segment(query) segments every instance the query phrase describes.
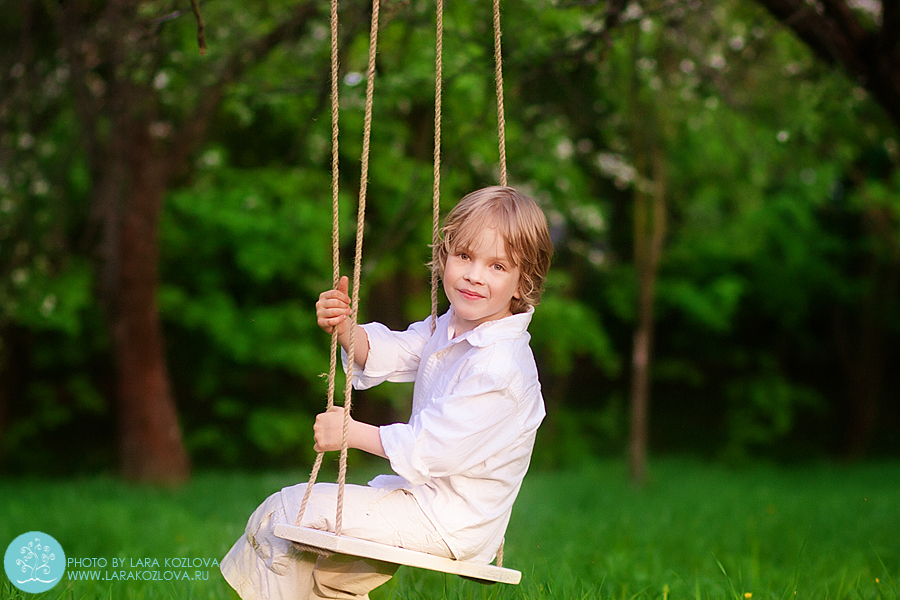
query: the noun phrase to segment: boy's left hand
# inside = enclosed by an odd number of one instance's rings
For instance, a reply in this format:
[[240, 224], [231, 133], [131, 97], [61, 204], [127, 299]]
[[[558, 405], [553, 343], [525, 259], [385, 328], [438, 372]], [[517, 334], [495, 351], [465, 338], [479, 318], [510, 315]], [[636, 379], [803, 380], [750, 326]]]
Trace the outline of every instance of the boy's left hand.
[[[344, 407], [335, 406], [325, 412], [317, 415], [313, 429], [315, 442], [314, 449], [318, 452], [336, 451], [341, 449], [343, 436]], [[358, 449], [383, 458], [387, 458], [384, 448], [382, 444], [378, 427], [357, 421], [350, 417], [348, 436], [348, 447]]]
[[344, 414], [344, 408], [339, 406], [335, 406], [327, 411], [317, 415], [313, 429], [315, 442], [314, 448], [316, 452], [324, 452], [340, 450], [342, 446]]

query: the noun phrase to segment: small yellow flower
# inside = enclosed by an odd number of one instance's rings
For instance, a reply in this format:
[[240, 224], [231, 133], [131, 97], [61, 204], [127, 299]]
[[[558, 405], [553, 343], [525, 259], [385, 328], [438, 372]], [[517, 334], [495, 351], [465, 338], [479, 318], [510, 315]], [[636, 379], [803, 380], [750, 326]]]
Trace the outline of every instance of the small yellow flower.
[[747, 592], [745, 593], [744, 594], [744, 598], [748, 600], [752, 598], [752, 594], [751, 592]]

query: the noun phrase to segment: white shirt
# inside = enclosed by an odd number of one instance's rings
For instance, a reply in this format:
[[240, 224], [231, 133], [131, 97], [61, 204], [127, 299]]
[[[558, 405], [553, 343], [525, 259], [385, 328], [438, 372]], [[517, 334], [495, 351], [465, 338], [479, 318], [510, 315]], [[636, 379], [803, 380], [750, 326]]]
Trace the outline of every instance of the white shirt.
[[536, 365], [529, 344], [528, 326], [534, 310], [485, 323], [457, 337], [451, 338], [452, 309], [439, 318], [434, 335], [430, 332], [430, 319], [413, 324], [404, 332], [395, 332], [378, 323], [364, 325], [371, 346], [363, 373], [354, 372], [353, 382], [356, 389], [366, 389], [384, 381], [403, 382], [415, 381], [410, 421], [380, 427], [380, 438], [396, 476], [381, 475], [368, 484], [377, 488], [410, 489], [457, 559], [491, 562], [501, 543], [515, 499], [529, 465], [537, 429], [545, 414]]

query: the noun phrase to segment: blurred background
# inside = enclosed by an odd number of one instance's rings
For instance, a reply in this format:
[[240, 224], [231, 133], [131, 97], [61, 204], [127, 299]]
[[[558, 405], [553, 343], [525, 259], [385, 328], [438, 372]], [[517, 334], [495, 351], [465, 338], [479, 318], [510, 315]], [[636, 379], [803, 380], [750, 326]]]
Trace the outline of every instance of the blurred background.
[[[510, 183], [536, 198], [548, 216], [557, 253], [531, 331], [548, 411], [533, 466], [545, 469], [601, 457], [621, 456], [638, 482], [652, 456], [689, 455], [734, 464], [750, 461], [849, 460], [900, 455], [900, 7], [875, 0], [507, 0], [502, 4], [506, 136]], [[315, 325], [314, 301], [331, 283], [331, 154], [328, 3], [320, 0], [207, 0], [192, 7], [189, 1], [15, 0], [0, 5], [0, 475], [115, 473], [139, 481], [180, 482], [196, 470], [305, 468], [313, 460], [311, 420], [324, 407], [329, 338]], [[418, 0], [382, 1], [360, 316], [402, 329], [429, 312], [435, 37], [433, 2]], [[499, 178], [491, 5], [487, 2], [449, 2], [445, 10], [442, 208]], [[351, 274], [371, 4], [344, 0], [340, 12], [340, 173], [343, 273]], [[394, 384], [358, 395], [356, 418], [378, 424], [406, 418], [411, 387]]]

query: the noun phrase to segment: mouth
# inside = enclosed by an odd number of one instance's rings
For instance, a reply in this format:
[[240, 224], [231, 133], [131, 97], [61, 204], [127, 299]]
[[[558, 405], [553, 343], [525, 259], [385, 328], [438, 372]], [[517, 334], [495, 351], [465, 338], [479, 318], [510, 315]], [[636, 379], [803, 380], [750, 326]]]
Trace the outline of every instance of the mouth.
[[468, 300], [476, 300], [483, 299], [484, 296], [473, 291], [464, 289], [457, 290], [461, 296]]

